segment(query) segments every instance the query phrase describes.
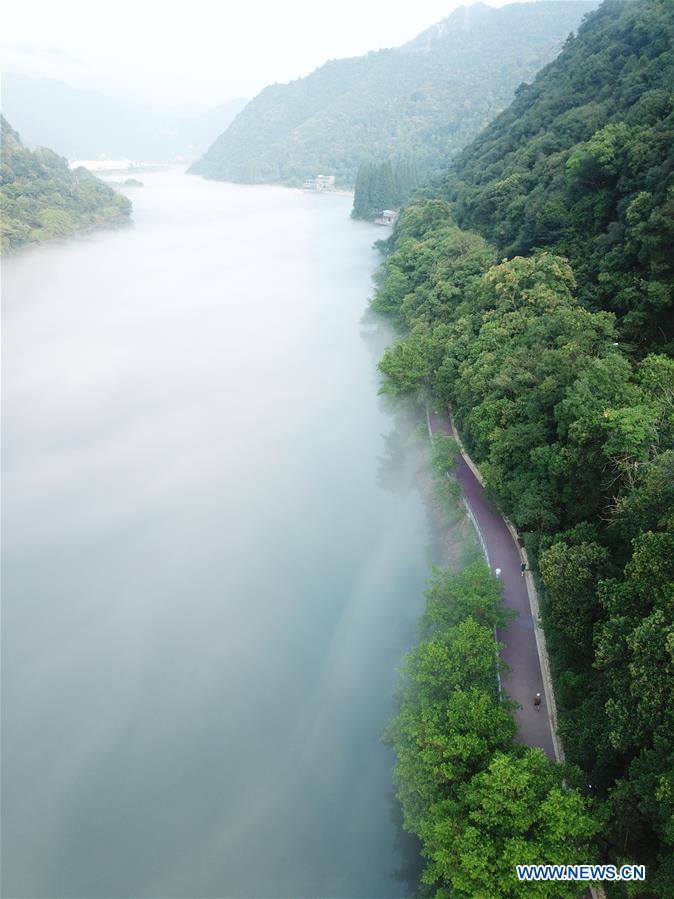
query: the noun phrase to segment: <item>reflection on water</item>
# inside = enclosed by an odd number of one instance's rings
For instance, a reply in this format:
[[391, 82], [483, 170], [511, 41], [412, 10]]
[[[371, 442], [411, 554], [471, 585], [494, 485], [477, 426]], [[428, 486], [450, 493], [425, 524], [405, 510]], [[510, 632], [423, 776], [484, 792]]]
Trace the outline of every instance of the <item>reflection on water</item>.
[[360, 323], [374, 265], [373, 227], [349, 221], [349, 199], [211, 183], [169, 172], [147, 175], [145, 189], [134, 193], [135, 226], [16, 254], [4, 271], [3, 584], [3, 895], [82, 897], [392, 897], [406, 895], [399, 827], [390, 814], [392, 757], [380, 738], [392, 708], [397, 664], [415, 637], [429, 559], [438, 551], [420, 493], [421, 444], [404, 440], [392, 450], [385, 437], [398, 427], [377, 395], [377, 371]]

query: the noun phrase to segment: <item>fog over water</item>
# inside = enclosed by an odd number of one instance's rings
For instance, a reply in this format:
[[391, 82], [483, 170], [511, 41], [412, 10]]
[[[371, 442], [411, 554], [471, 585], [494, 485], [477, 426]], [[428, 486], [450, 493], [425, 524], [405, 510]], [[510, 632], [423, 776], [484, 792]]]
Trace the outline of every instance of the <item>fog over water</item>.
[[4, 263], [3, 594], [3, 896], [120, 897], [395, 897], [407, 889], [394, 875], [401, 863], [390, 803], [392, 757], [379, 738], [392, 709], [397, 664], [415, 638], [432, 533], [415, 478], [421, 459], [414, 448], [387, 438], [397, 425], [377, 395], [376, 360], [387, 335], [369, 333], [361, 321], [378, 258], [371, 246], [382, 230], [349, 220], [350, 198], [311, 196], [294, 190], [209, 183], [174, 171], [142, 176], [146, 186], [133, 192], [134, 226], [20, 252]]

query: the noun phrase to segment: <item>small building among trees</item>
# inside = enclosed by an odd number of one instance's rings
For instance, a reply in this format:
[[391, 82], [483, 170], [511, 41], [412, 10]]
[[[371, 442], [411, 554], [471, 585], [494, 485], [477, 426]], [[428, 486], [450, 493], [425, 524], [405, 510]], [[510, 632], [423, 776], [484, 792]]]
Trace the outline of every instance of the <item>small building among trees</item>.
[[394, 210], [386, 209], [382, 211], [380, 216], [373, 221], [377, 224], [392, 226], [394, 225], [398, 217], [398, 213]]

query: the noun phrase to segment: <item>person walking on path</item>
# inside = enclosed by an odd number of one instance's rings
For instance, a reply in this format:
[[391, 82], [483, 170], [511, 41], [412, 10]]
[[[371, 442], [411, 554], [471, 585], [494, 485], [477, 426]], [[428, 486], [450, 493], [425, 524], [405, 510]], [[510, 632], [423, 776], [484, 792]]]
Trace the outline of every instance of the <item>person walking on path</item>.
[[536, 711], [540, 711], [541, 701], [541, 695], [540, 693], [536, 693], [533, 701], [534, 707]]
[[521, 565], [521, 576], [524, 577], [525, 573], [527, 567], [526, 562], [522, 562]]
[[496, 578], [500, 578], [501, 574], [501, 569], [497, 567], [496, 569], [495, 567], [495, 574]]

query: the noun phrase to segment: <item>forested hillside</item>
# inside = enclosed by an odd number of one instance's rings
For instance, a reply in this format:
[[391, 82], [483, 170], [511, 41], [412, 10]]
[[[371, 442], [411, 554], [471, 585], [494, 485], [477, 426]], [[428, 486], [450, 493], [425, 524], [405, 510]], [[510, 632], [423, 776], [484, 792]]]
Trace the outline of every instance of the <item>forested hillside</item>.
[[[380, 363], [390, 393], [427, 393], [452, 406], [462, 437], [501, 507], [523, 533], [542, 589], [543, 612], [560, 712], [560, 730], [568, 760], [584, 770], [584, 789], [600, 825], [595, 847], [604, 860], [647, 864], [647, 884], [606, 886], [610, 896], [674, 896], [674, 366], [672, 340], [674, 213], [674, 48], [674, 4], [669, 0], [608, 1], [591, 17], [561, 54], [453, 164], [440, 196], [412, 202], [401, 214], [374, 301], [375, 308], [394, 316], [403, 334]], [[447, 800], [435, 805], [421, 822], [409, 817], [432, 861], [437, 850], [426, 835], [463, 827], [460, 807]], [[430, 866], [428, 877], [442, 888], [452, 883], [453, 869]], [[457, 789], [449, 780], [435, 783], [440, 796]], [[405, 807], [407, 774], [402, 768], [400, 794]], [[473, 772], [462, 789], [472, 792]]]
[[544, 3], [513, 4], [497, 10], [479, 4], [459, 10], [406, 45], [355, 58], [330, 61], [305, 78], [266, 88], [243, 110], [191, 171], [208, 177], [241, 182], [298, 184], [320, 172], [336, 175], [338, 185], [353, 187], [359, 165], [412, 156], [421, 174], [429, 174], [460, 149], [509, 103], [518, 85], [529, 78], [556, 55], [569, 33], [577, 28], [585, 12], [596, 7], [596, 2], [552, 0]]
[[475, 229], [496, 245], [500, 253], [510, 256], [546, 247], [570, 259], [579, 282], [580, 297], [588, 308], [613, 310], [620, 318], [622, 337], [643, 347], [653, 343], [667, 345], [674, 337], [674, 310], [670, 299], [674, 274], [674, 187], [674, 62], [669, 24], [674, 5], [667, 2], [625, 11], [616, 19], [622, 4], [609, 0], [593, 20], [593, 25], [568, 42], [564, 53], [529, 86], [522, 86], [513, 105], [460, 156], [446, 184], [460, 226]]
[[30, 151], [23, 146], [18, 135], [1, 116], [2, 136], [0, 198], [2, 251], [30, 242], [39, 242], [96, 226], [114, 224], [127, 220], [131, 211], [131, 203], [82, 167], [71, 171], [66, 160], [45, 147]]

